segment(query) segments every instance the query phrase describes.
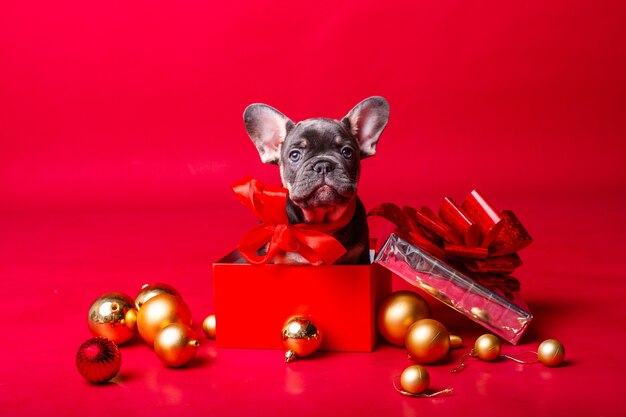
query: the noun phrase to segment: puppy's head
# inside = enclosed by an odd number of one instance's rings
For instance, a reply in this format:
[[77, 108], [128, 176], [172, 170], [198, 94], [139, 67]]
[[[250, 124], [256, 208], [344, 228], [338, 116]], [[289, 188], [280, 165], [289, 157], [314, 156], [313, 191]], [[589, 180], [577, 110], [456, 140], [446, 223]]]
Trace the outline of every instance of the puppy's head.
[[247, 132], [257, 148], [263, 162], [279, 165], [283, 184], [288, 189], [291, 200], [304, 210], [323, 208], [327, 209], [344, 205], [355, 196], [360, 172], [360, 160], [374, 155], [379, 138], [388, 121], [389, 109], [387, 101], [381, 97], [372, 97], [363, 101], [353, 108], [341, 121], [323, 118], [313, 118], [294, 124], [290, 119], [274, 108], [263, 104], [253, 104], [247, 107], [244, 113], [244, 120]]

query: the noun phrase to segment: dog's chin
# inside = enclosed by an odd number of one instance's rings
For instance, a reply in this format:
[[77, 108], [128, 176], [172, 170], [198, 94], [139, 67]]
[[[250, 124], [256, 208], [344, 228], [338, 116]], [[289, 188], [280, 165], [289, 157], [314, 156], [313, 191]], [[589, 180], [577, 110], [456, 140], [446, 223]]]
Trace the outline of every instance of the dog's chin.
[[324, 207], [331, 207], [343, 205], [350, 199], [351, 196], [343, 195], [330, 185], [324, 184], [305, 196], [293, 201], [299, 206], [304, 209], [308, 209]]

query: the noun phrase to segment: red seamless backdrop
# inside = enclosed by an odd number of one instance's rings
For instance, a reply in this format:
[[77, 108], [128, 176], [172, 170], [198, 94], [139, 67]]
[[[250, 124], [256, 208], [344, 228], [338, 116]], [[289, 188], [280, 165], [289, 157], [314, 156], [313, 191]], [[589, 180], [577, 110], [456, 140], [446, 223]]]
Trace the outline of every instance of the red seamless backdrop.
[[71, 1], [48, 2], [5, 1], [0, 12], [0, 141], [0, 200], [5, 207], [56, 204], [112, 204], [208, 201], [243, 173], [277, 178], [270, 168], [261, 167], [243, 129], [241, 115], [247, 103], [266, 102], [296, 120], [314, 116], [342, 117], [360, 100], [370, 95], [384, 95], [391, 104], [391, 122], [380, 144], [379, 155], [365, 165], [363, 192], [375, 200], [382, 184], [394, 190], [455, 192], [473, 187], [530, 191], [623, 188], [626, 177], [621, 166], [624, 153], [626, 73], [624, 9], [623, 2], [559, 1], [514, 5], [497, 1], [393, 2], [234, 2], [229, 5], [206, 2], [110, 2], [99, 4]]
[[[109, 1], [105, 2], [5, 0], [0, 6], [0, 275], [5, 291], [6, 328], [1, 346], [0, 409], [8, 415], [111, 415], [110, 403], [121, 404], [130, 414], [253, 414], [263, 409], [276, 417], [304, 403], [317, 405], [304, 414], [417, 415], [419, 407], [441, 414], [481, 410], [483, 415], [527, 414], [618, 415], [626, 411], [622, 402], [610, 395], [620, 385], [625, 368], [622, 301], [625, 296], [623, 255], [626, 139], [626, 4], [622, 1], [558, 0], [549, 2], [455, 1], [269, 1], [213, 2]], [[388, 98], [392, 113], [375, 157], [364, 161], [359, 195], [368, 207], [385, 201], [434, 206], [446, 195], [459, 200], [476, 186], [500, 209], [513, 209], [536, 240], [522, 255], [526, 263], [520, 273], [525, 295], [537, 318], [518, 350], [532, 350], [544, 337], [562, 338], [571, 359], [567, 366], [550, 370], [478, 363], [454, 380], [446, 367], [432, 367], [431, 376], [437, 388], [453, 384], [457, 394], [445, 399], [422, 401], [398, 396], [388, 382], [408, 364], [402, 351], [383, 345], [371, 355], [331, 354], [284, 368], [280, 352], [219, 350], [205, 339], [196, 365], [179, 373], [163, 368], [139, 341], [123, 350], [124, 364], [116, 383], [98, 388], [85, 384], [73, 369], [74, 350], [89, 336], [84, 317], [92, 300], [105, 291], [124, 291], [134, 296], [141, 284], [154, 280], [168, 281], [185, 294], [197, 324], [213, 309], [210, 264], [231, 249], [255, 220], [234, 199], [228, 185], [249, 174], [271, 184], [279, 182], [276, 167], [262, 165], [243, 128], [242, 113], [247, 104], [264, 101], [295, 120], [316, 116], [341, 118], [359, 101], [374, 94]], [[482, 330], [458, 315], [435, 307], [448, 326], [471, 341]]]

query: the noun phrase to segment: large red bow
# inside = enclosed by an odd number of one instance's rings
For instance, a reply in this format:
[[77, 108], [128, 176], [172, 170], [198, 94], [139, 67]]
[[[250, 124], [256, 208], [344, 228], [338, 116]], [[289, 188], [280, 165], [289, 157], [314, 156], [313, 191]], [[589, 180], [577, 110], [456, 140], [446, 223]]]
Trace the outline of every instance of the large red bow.
[[[267, 186], [258, 180], [247, 178], [236, 183], [232, 187], [238, 198], [242, 203], [256, 214], [261, 223], [243, 236], [239, 245], [239, 250], [242, 256], [251, 264], [263, 264], [272, 261], [277, 254], [289, 252], [297, 252], [312, 264], [323, 262], [330, 265], [346, 253], [346, 249], [335, 238], [328, 234], [345, 226], [350, 220], [355, 212], [353, 206], [338, 220], [334, 222], [314, 224], [289, 224], [286, 209], [288, 191], [280, 187]], [[266, 247], [264, 255], [258, 252]]]
[[529, 245], [533, 240], [513, 213], [507, 210], [499, 212], [475, 189], [465, 199], [459, 208], [451, 198], [444, 198], [437, 216], [430, 208], [423, 207], [418, 210], [408, 206], [401, 208], [394, 204], [385, 203], [371, 210], [369, 215], [383, 217], [397, 226], [397, 233], [424, 250], [441, 259], [458, 263], [475, 272], [495, 274], [511, 274], [522, 262], [516, 252]]

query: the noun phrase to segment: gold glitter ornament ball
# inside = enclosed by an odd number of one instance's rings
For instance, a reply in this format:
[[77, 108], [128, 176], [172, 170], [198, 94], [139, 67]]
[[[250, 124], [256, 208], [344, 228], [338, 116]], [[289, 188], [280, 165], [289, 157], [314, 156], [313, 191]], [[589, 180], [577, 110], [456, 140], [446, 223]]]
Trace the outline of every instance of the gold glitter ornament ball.
[[322, 341], [322, 332], [314, 325], [312, 321], [306, 318], [296, 316], [287, 320], [283, 327], [281, 337], [284, 345], [287, 350], [285, 357], [285, 362], [290, 362], [300, 357], [304, 357], [316, 352]]
[[216, 320], [215, 315], [212, 314], [208, 316], [203, 320], [202, 327], [203, 331], [208, 339], [216, 339]]
[[420, 363], [427, 364], [433, 363], [439, 361], [447, 355], [450, 349], [450, 335], [444, 325], [438, 321], [433, 319], [422, 319], [417, 321], [409, 328], [406, 340], [406, 348], [412, 359]]
[[565, 355], [565, 351], [563, 345], [557, 340], [553, 339], [549, 339], [542, 342], [539, 346], [537, 354], [538, 355], [538, 359], [543, 365], [551, 367], [556, 366], [560, 364], [564, 361]]
[[90, 307], [88, 314], [88, 326], [91, 332], [96, 336], [104, 337], [119, 345], [126, 343], [136, 334], [136, 313], [132, 298], [127, 295], [122, 293], [115, 292], [113, 293], [106, 293], [97, 298]]
[[477, 339], [473, 351], [481, 360], [491, 361], [499, 357], [501, 352], [501, 344], [499, 339], [495, 335], [491, 334], [484, 334]]
[[189, 308], [180, 297], [163, 293], [155, 296], [146, 301], [142, 306], [137, 315], [137, 326], [139, 333], [146, 343], [153, 345], [157, 333], [166, 326], [173, 323], [181, 323], [190, 326], [192, 321], [192, 316]]
[[181, 297], [180, 296], [179, 292], [173, 287], [167, 284], [161, 283], [155, 283], [151, 284], [144, 284], [140, 292], [136, 297], [134, 302], [137, 310], [140, 310], [142, 305], [147, 301], [157, 295], [162, 294], [168, 294]]
[[413, 292], [404, 290], [395, 292], [385, 298], [379, 307], [377, 314], [377, 326], [381, 335], [390, 343], [399, 346], [404, 346], [409, 327], [418, 320], [431, 317], [431, 311], [427, 302], [420, 296]]
[[412, 394], [419, 394], [425, 391], [430, 386], [430, 377], [426, 369], [419, 365], [413, 365], [406, 368], [402, 373], [400, 378], [400, 382], [402, 389]]
[[170, 367], [180, 367], [189, 363], [196, 355], [199, 345], [197, 334], [187, 325], [180, 323], [172, 323], [161, 329], [157, 334], [154, 341], [154, 350], [161, 362]]

